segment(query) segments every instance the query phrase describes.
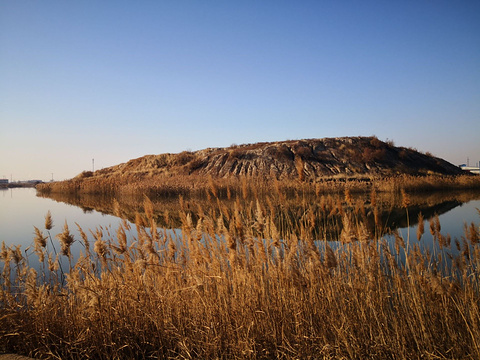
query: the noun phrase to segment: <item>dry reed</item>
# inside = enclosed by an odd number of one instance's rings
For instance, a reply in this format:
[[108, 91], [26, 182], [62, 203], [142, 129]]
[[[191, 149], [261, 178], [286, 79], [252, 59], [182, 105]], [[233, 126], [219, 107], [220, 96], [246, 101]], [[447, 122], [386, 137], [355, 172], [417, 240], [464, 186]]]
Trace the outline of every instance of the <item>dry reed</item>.
[[[209, 183], [209, 206], [195, 207], [194, 202], [181, 198], [180, 231], [157, 227], [160, 216], [168, 225], [174, 215], [168, 211], [158, 212], [148, 198], [143, 199], [145, 213], [137, 214], [135, 228], [124, 221], [114, 235], [97, 228], [90, 237], [80, 228], [85, 251], [75, 258], [70, 249], [74, 240], [66, 223], [59, 237], [63, 250], [57, 257], [47, 250], [42, 230], [36, 229], [36, 251], [24, 255], [19, 247], [2, 245], [0, 256], [3, 268], [0, 278], [0, 351], [12, 351], [40, 358], [83, 359], [175, 358], [238, 359], [388, 358], [392, 359], [437, 358], [480, 359], [480, 252], [478, 224], [465, 225], [465, 236], [457, 241], [460, 252], [446, 241], [441, 252], [422, 247], [422, 241], [410, 245], [397, 233], [394, 244], [388, 241], [379, 218], [371, 220], [380, 201], [378, 190], [370, 192], [371, 208], [354, 202], [349, 188], [342, 200], [316, 193], [312, 203], [299, 192], [292, 198], [299, 206], [286, 206], [285, 198], [273, 190], [268, 197], [252, 197], [248, 186], [230, 187], [231, 202], [220, 200], [224, 185], [212, 179]], [[442, 238], [440, 221], [434, 216], [430, 229], [437, 245]], [[49, 265], [36, 270], [28, 266], [28, 257], [36, 256]], [[68, 259], [70, 267], [65, 276], [59, 273], [61, 258]], [[414, 200], [404, 195], [404, 206]], [[419, 226], [419, 240], [425, 230]]]

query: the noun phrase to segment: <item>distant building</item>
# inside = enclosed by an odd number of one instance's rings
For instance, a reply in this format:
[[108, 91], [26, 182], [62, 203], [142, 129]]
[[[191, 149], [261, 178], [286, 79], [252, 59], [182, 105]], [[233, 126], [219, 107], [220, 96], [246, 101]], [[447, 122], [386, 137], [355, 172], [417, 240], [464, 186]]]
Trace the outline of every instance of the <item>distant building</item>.
[[0, 184], [8, 184], [9, 182], [9, 180], [7, 179], [0, 179]]
[[467, 171], [474, 174], [480, 174], [480, 168], [478, 167], [467, 166], [466, 164], [463, 164], [459, 166], [462, 170]]

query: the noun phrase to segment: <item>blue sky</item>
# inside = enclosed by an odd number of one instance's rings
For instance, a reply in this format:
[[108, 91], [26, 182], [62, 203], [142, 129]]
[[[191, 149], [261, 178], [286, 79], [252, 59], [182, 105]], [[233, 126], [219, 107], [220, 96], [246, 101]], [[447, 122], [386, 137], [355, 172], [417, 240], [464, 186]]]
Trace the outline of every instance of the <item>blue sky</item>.
[[382, 140], [391, 139], [398, 146], [407, 146], [430, 152], [455, 164], [465, 163], [468, 156], [472, 165], [480, 160], [480, 1], [113, 1], [0, 1], [0, 177], [49, 180], [53, 173], [56, 180], [70, 178], [92, 167], [92, 157], [96, 168], [111, 166], [144, 155], [266, 141], [343, 136], [376, 135]]

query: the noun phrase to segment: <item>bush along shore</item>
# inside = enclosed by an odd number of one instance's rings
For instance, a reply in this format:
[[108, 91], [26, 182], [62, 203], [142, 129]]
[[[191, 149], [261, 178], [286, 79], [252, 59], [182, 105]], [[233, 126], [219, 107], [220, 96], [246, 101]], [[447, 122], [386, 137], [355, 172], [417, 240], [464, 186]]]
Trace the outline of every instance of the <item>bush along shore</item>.
[[[80, 238], [75, 238], [66, 222], [55, 240], [50, 235], [55, 220], [47, 213], [44, 229], [35, 228], [34, 246], [30, 249], [1, 245], [0, 260], [3, 267], [0, 279], [0, 351], [20, 353], [38, 358], [81, 359], [184, 358], [221, 359], [289, 359], [338, 358], [361, 359], [369, 358], [402, 359], [423, 358], [480, 359], [480, 261], [479, 228], [477, 224], [465, 224], [463, 236], [458, 240], [442, 233], [440, 221], [434, 216], [424, 225], [423, 214], [417, 214], [417, 232], [403, 237], [397, 231], [387, 235], [378, 213], [376, 191], [371, 191], [368, 210], [345, 189], [343, 201], [330, 201], [328, 196], [302, 204], [302, 195], [297, 196], [302, 208], [295, 217], [289, 213], [281, 187], [267, 196], [247, 194], [248, 186], [233, 189], [211, 180], [208, 192], [209, 208], [194, 207], [180, 196], [181, 231], [171, 231], [169, 211], [162, 212], [164, 228], [158, 226], [152, 202], [145, 197], [143, 214], [137, 213], [134, 226], [125, 220], [114, 235], [98, 229], [89, 232], [79, 228]], [[401, 200], [408, 220], [411, 199], [407, 190], [401, 190]], [[84, 249], [76, 259], [70, 249], [75, 242]], [[225, 205], [221, 191], [229, 191], [233, 204]], [[36, 269], [28, 265], [34, 256], [41, 265]], [[336, 230], [324, 232], [319, 224], [328, 224]], [[434, 247], [426, 247], [426, 238], [434, 242]], [[56, 254], [51, 245], [58, 242]]]

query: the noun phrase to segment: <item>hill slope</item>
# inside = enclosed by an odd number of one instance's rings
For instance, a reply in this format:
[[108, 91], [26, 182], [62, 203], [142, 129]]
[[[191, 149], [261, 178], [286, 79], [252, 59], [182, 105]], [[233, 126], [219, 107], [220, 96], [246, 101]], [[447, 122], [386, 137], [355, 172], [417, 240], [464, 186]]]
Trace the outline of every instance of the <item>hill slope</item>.
[[333, 176], [341, 174], [350, 176], [359, 175], [389, 176], [400, 174], [425, 175], [430, 174], [454, 175], [463, 173], [460, 168], [444, 160], [409, 148], [399, 147], [379, 140], [375, 137], [341, 137], [331, 138], [284, 141], [233, 146], [226, 148], [210, 148], [193, 152], [184, 152], [176, 154], [149, 155], [91, 173], [83, 173], [79, 177], [125, 177], [141, 179], [145, 176], [160, 175], [210, 175], [214, 177], [226, 177], [243, 175], [266, 176], [274, 176], [279, 179], [288, 178], [297, 178], [306, 179], [316, 177]]

